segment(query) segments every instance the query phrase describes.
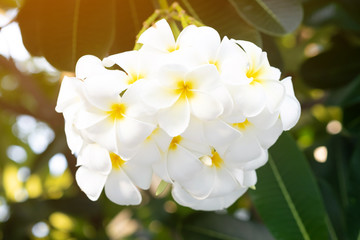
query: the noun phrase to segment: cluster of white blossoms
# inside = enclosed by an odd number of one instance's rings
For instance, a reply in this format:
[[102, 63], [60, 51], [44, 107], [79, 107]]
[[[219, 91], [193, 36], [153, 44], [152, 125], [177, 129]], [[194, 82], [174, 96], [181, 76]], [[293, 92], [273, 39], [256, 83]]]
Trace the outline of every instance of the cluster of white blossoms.
[[225, 36], [222, 41], [217, 31], [209, 27], [188, 26], [180, 34], [176, 40], [166, 20], [160, 20], [140, 35], [138, 42], [143, 45], [140, 49], [112, 55], [101, 60], [94, 56], [87, 55], [80, 58], [76, 66], [76, 77], [65, 77], [62, 82], [56, 109], [64, 115], [67, 140], [68, 146], [77, 157], [77, 165], [76, 182], [91, 200], [97, 200], [104, 187], [106, 196], [112, 201], [121, 205], [136, 205], [141, 203], [142, 197], [139, 189], [149, 189], [153, 174], [172, 185], [172, 196], [179, 204], [200, 210], [217, 210], [227, 208], [251, 187], [257, 183], [256, 170], [268, 161], [268, 148], [273, 145], [284, 129], [288, 130], [296, 124], [300, 115], [300, 105], [295, 97], [290, 76], [280, 81], [280, 70], [270, 66], [265, 52], [251, 42], [229, 39]]

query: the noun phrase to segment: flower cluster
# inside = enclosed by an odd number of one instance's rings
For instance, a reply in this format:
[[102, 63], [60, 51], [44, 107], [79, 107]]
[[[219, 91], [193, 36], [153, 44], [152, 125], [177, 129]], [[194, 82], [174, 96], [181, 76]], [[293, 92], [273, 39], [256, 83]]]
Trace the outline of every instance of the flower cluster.
[[141, 49], [112, 55], [102, 60], [90, 55], [81, 57], [76, 66], [76, 77], [65, 77], [62, 82], [56, 109], [64, 115], [67, 140], [68, 146], [77, 157], [76, 182], [91, 200], [97, 200], [104, 187], [106, 196], [112, 201], [121, 205], [138, 205], [141, 201], [140, 189], [149, 189], [153, 173], [172, 185], [172, 196], [179, 204], [200, 210], [216, 210], [228, 207], [251, 187], [256, 184], [257, 179], [255, 170], [266, 163], [268, 156], [267, 150], [277, 139], [283, 131], [292, 128], [300, 117], [300, 106], [294, 94], [290, 76], [280, 81], [280, 70], [270, 66], [265, 52], [251, 42], [229, 39], [225, 37], [221, 40], [217, 31], [209, 27], [188, 26], [180, 34], [176, 40], [166, 20], [160, 20], [140, 35], [138, 42], [142, 44]]

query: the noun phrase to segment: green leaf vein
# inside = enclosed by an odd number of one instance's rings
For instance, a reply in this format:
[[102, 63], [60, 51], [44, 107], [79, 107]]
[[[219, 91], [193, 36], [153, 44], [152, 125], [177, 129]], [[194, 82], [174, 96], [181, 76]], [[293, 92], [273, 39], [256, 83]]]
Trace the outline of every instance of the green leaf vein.
[[77, 43], [77, 37], [79, 20], [80, 2], [82, 0], [76, 0], [75, 3], [74, 12], [74, 16], [72, 32], [72, 59], [71, 59], [73, 64], [75, 64], [76, 59]]
[[307, 232], [302, 220], [297, 211], [294, 203], [291, 198], [289, 193], [284, 183], [277, 167], [273, 159], [269, 157], [269, 162], [270, 166], [279, 185], [281, 192], [282, 192], [291, 212], [299, 228], [299, 229], [303, 236], [305, 240], [310, 240], [309, 234]]

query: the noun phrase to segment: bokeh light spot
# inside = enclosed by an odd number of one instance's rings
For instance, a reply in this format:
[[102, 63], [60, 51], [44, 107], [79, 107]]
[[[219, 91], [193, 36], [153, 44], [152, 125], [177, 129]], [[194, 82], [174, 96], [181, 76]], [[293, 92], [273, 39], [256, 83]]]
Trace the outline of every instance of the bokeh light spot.
[[46, 237], [49, 233], [49, 226], [44, 222], [39, 222], [35, 224], [32, 228], [32, 232], [34, 236], [38, 238], [42, 238]]
[[320, 146], [315, 149], [313, 154], [316, 161], [320, 163], [322, 163], [326, 162], [328, 153], [327, 148], [324, 146]]
[[342, 126], [341, 122], [340, 122], [336, 120], [333, 120], [331, 121], [327, 124], [326, 129], [329, 134], [335, 135], [341, 132], [342, 128]]
[[7, 148], [7, 154], [8, 158], [9, 158], [15, 162], [20, 164], [21, 163], [25, 162], [27, 158], [27, 154], [24, 148], [20, 146], [14, 145], [12, 145]]
[[67, 163], [66, 157], [61, 153], [57, 153], [50, 159], [48, 164], [49, 168], [50, 174], [54, 176], [59, 176], [63, 174], [67, 167], [68, 166]]

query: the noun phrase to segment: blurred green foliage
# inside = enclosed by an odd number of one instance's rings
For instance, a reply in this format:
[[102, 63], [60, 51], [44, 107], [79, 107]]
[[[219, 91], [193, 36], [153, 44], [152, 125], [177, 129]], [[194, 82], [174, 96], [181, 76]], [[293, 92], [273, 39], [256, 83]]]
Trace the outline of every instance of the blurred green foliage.
[[[10, 21], [19, 23], [25, 48], [34, 56], [25, 61], [7, 56], [0, 56], [0, 239], [275, 239], [360, 239], [360, 2], [356, 0], [308, 0], [304, 1], [268, 0], [249, 1], [235, 0], [182, 0], [173, 5], [174, 1], [138, 0], [70, 1], [29, 0], [25, 1], [0, 0], [0, 16], [18, 8], [18, 14]], [[286, 134], [270, 151], [272, 158], [268, 164], [258, 171], [259, 181], [258, 188], [245, 195], [226, 211], [214, 213], [202, 213], [177, 205], [168, 194], [169, 188], [159, 196], [155, 196], [156, 184], [148, 191], [143, 192], [143, 203], [136, 207], [117, 206], [104, 197], [92, 203], [79, 189], [74, 181], [75, 159], [68, 150], [64, 134], [62, 116], [54, 111], [57, 94], [63, 75], [71, 75], [77, 60], [82, 54], [94, 54], [100, 57], [134, 48], [137, 33], [147, 27], [153, 21], [163, 17], [167, 19], [180, 28], [184, 23], [200, 23], [214, 27], [224, 36], [253, 41], [267, 51], [271, 64], [281, 69], [283, 77], [292, 75], [296, 94], [302, 105], [302, 117], [291, 133], [297, 144]], [[35, 56], [45, 57], [57, 70], [42, 66], [43, 61]], [[266, 195], [272, 187], [281, 192], [267, 201]], [[63, 165], [59, 165], [60, 160], [50, 160], [58, 153], [62, 153]], [[289, 198], [300, 218], [294, 217], [294, 210], [289, 210]], [[307, 234], [299, 228], [299, 221], [304, 223]], [[6, 29], [5, 22], [1, 28], [0, 35]], [[277, 166], [278, 176], [273, 166]], [[285, 198], [283, 192], [289, 192]]]

